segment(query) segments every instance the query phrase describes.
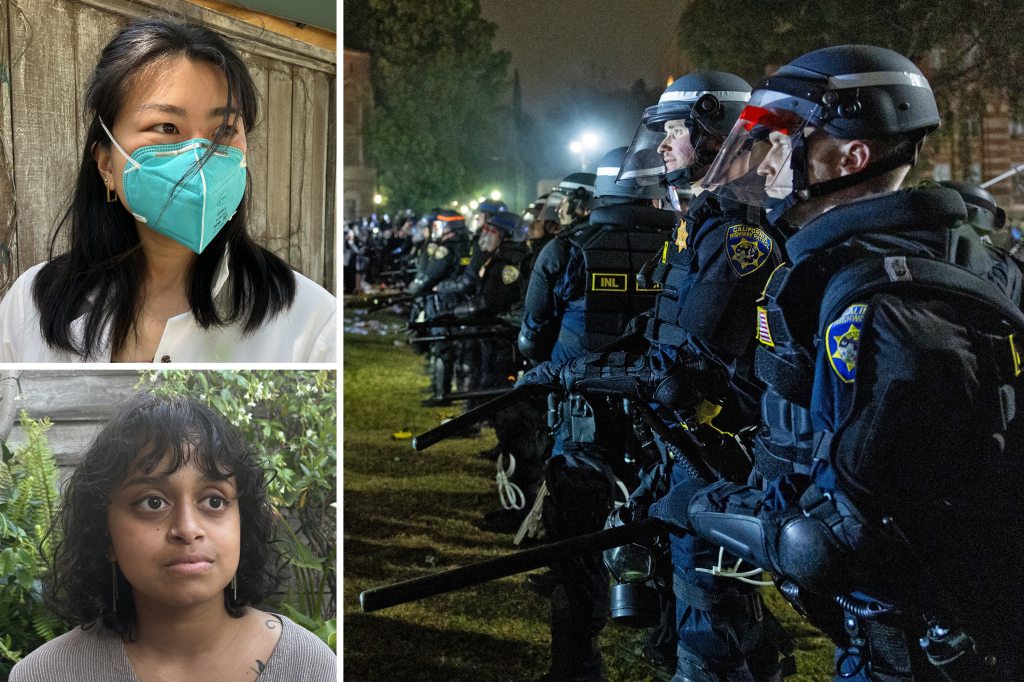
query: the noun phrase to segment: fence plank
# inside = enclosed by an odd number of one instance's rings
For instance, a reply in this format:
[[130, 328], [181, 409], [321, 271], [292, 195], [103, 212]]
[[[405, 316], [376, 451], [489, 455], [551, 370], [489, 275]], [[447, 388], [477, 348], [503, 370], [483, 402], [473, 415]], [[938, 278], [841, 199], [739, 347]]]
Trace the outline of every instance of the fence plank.
[[4, 291], [19, 271], [17, 267], [16, 210], [13, 160], [13, 123], [11, 117], [11, 83], [10, 76], [13, 56], [9, 48], [8, 27], [19, 21], [13, 16], [18, 10], [6, 2], [0, 2], [0, 292]]
[[247, 54], [243, 56], [248, 65], [258, 92], [260, 113], [257, 121], [247, 123], [257, 127], [247, 135], [248, 150], [246, 154], [247, 172], [250, 178], [252, 189], [249, 204], [248, 226], [250, 235], [260, 244], [265, 244], [267, 236], [267, 168], [268, 136], [272, 131], [267, 125], [267, 110], [269, 73], [266, 60], [258, 56]]
[[67, 2], [51, 0], [18, 3], [21, 21], [10, 36], [12, 53], [22, 55], [11, 67], [12, 115], [14, 136], [15, 182], [18, 211], [18, 265], [21, 270], [47, 259], [49, 237], [60, 213], [67, 203], [80, 151], [77, 145], [76, 102], [69, 94], [76, 92], [75, 59], [67, 51], [75, 46], [74, 16]]
[[292, 183], [291, 179], [293, 126], [292, 109], [293, 92], [292, 69], [290, 65], [278, 63], [268, 72], [268, 102], [266, 123], [269, 130], [289, 132], [270, 136], [268, 140], [267, 169], [267, 183], [264, 189], [268, 224], [266, 247], [287, 261], [288, 257], [289, 236], [291, 229]]

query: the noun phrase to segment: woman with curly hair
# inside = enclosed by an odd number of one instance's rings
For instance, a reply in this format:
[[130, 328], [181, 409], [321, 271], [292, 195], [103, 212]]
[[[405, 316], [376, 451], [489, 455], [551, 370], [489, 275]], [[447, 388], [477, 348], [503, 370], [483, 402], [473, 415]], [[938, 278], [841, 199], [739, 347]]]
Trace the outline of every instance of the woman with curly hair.
[[335, 681], [336, 657], [323, 642], [286, 617], [255, 608], [283, 584], [286, 569], [274, 541], [275, 517], [268, 500], [263, 471], [254, 454], [219, 413], [193, 399], [142, 394], [122, 406], [90, 444], [65, 487], [61, 507], [52, 531], [58, 534], [52, 565], [44, 586], [51, 609], [77, 627], [37, 649], [14, 667], [9, 681], [86, 682], [173, 680]]
[[[85, 140], [71, 202], [50, 243], [50, 260], [25, 270], [0, 303], [0, 362], [333, 362], [336, 357], [336, 298], [251, 239], [247, 225], [251, 184], [246, 162], [247, 138], [258, 121], [259, 96], [250, 72], [235, 48], [219, 34], [201, 25], [148, 18], [126, 25], [103, 50], [85, 91]], [[62, 231], [66, 231], [67, 252], [55, 252]]]

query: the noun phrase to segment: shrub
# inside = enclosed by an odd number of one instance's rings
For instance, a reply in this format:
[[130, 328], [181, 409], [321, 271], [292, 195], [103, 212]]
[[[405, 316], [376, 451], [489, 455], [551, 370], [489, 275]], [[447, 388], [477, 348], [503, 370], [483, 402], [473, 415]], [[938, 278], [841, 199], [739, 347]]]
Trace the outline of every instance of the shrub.
[[143, 372], [142, 383], [155, 393], [186, 394], [205, 402], [225, 416], [258, 452], [270, 473], [268, 488], [275, 508], [283, 512], [281, 529], [295, 579], [281, 606], [285, 614], [315, 632], [329, 644], [335, 647], [336, 573], [336, 429], [337, 415], [335, 374], [329, 371], [154, 371]]
[[21, 412], [21, 423], [27, 435], [27, 442], [12, 453], [5, 444], [0, 443], [0, 568], [0, 612], [3, 616], [4, 626], [0, 632], [0, 679], [7, 679], [11, 667], [27, 653], [66, 630], [66, 625], [44, 609], [41, 580], [51, 556], [51, 548], [55, 538], [48, 533], [58, 508], [57, 468], [45, 434], [51, 425], [48, 419], [37, 421], [29, 419], [27, 413]]

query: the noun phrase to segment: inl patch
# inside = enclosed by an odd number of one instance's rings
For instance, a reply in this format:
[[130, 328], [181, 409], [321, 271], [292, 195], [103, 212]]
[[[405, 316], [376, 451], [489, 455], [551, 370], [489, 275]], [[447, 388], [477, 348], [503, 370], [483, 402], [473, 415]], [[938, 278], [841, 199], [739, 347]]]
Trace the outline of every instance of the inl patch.
[[773, 240], [762, 230], [753, 226], [741, 224], [737, 224], [727, 228], [725, 240], [727, 253], [731, 267], [741, 276], [746, 276], [756, 271], [768, 260], [773, 248]]
[[853, 383], [856, 377], [857, 359], [859, 344], [859, 339], [867, 309], [867, 304], [853, 304], [844, 311], [840, 317], [829, 325], [825, 335], [829, 362], [836, 374], [846, 383]]
[[591, 291], [603, 291], [626, 292], [628, 289], [628, 276], [624, 273], [592, 273]]

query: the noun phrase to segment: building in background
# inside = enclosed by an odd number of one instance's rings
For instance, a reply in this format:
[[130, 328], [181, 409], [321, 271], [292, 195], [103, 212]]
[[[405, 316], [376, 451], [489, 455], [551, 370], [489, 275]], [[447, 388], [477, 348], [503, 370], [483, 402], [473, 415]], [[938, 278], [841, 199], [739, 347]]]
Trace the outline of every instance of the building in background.
[[343, 135], [343, 220], [354, 220], [367, 215], [373, 211], [373, 199], [376, 181], [376, 170], [369, 165], [365, 150], [364, 128], [373, 106], [373, 96], [370, 78], [370, 55], [365, 52], [345, 48], [343, 58], [343, 116], [344, 122]]

